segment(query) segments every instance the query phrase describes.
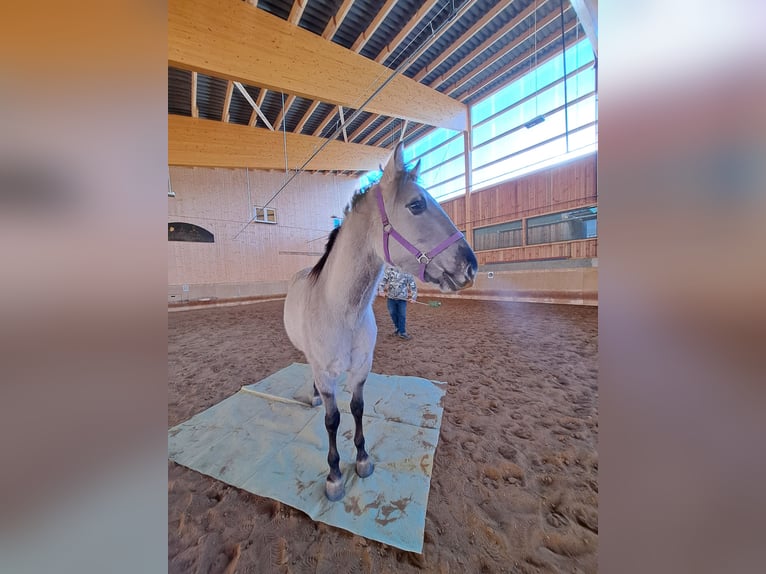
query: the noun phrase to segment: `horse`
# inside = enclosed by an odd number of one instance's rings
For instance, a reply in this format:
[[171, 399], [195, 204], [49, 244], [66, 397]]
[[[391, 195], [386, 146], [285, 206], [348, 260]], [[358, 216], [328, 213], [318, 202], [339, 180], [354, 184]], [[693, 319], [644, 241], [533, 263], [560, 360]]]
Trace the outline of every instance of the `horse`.
[[355, 423], [354, 443], [357, 451], [355, 469], [359, 477], [366, 478], [374, 472], [374, 463], [366, 451], [362, 422], [364, 409], [363, 388], [372, 365], [377, 330], [372, 304], [385, 262], [417, 276], [423, 282], [437, 284], [442, 292], [452, 292], [472, 286], [477, 270], [477, 259], [464, 237], [441, 207], [418, 181], [420, 161], [410, 170], [404, 162], [404, 146], [400, 142], [390, 158], [378, 183], [367, 190], [356, 192], [345, 210], [343, 223], [330, 233], [324, 253], [315, 266], [298, 271], [289, 282], [284, 308], [284, 326], [291, 343], [306, 356], [313, 376], [312, 407], [324, 404], [326, 429], [329, 441], [328, 461], [329, 471], [325, 486], [326, 497], [333, 502], [342, 499], [345, 493], [336, 441], [340, 418], [335, 398], [336, 386], [345, 372], [352, 391], [351, 410]]

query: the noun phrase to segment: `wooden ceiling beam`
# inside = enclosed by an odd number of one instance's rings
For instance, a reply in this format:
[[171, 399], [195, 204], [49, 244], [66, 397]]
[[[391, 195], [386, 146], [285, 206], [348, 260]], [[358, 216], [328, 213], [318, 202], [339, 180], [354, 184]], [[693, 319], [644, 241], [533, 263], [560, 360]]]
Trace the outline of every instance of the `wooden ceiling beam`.
[[338, 111], [338, 105], [328, 112], [325, 118], [313, 132], [313, 136], [319, 137], [324, 129], [330, 122]]
[[[344, 0], [343, 4], [340, 6], [335, 15], [330, 18], [322, 34], [322, 38], [326, 40], [331, 40], [340, 25], [352, 6], [354, 0]], [[296, 127], [295, 132], [299, 134], [307, 121], [317, 108], [321, 102], [316, 100], [303, 115]]]
[[427, 0], [405, 25], [391, 42], [386, 46], [382, 50], [375, 59], [376, 62], [381, 63], [397, 50], [403, 41], [410, 33], [425, 17], [439, 0]]
[[328, 22], [322, 34], [322, 38], [331, 41], [335, 34], [353, 5], [354, 0], [344, 0], [343, 4], [338, 9]]
[[353, 141], [376, 120], [380, 117], [379, 116], [372, 114], [352, 133], [350, 137], [351, 141]]
[[383, 123], [360, 142], [361, 144], [366, 145], [373, 139], [381, 133], [387, 130], [393, 130], [396, 128], [395, 124], [398, 120], [399, 122], [403, 121], [393, 118], [388, 121]]
[[233, 93], [234, 85], [233, 81], [229, 80], [227, 86], [221, 120], [223, 122], [229, 122], [229, 113], [231, 101]]
[[[429, 49], [432, 44], [436, 41], [454, 25], [471, 6], [473, 2], [467, 2], [458, 9], [453, 20], [449, 25], [442, 27], [439, 31], [434, 34], [410, 56], [412, 64], [424, 53]], [[398, 118], [392, 117], [359, 143], [364, 143], [368, 142], [376, 136], [382, 130], [391, 125]], [[468, 126], [465, 120], [462, 127], [438, 126], [462, 131], [466, 130]], [[361, 133], [361, 127], [355, 131], [355, 135]], [[436, 125], [429, 122], [418, 122], [430, 125]], [[467, 108], [466, 109], [466, 118], [468, 117]], [[387, 114], [378, 114], [382, 116]]]
[[290, 107], [295, 100], [297, 96], [290, 95], [284, 102], [283, 106], [278, 115], [275, 121], [274, 125], [278, 128], [282, 127], [283, 120], [287, 113]]
[[[260, 9], [254, 9], [245, 3], [228, 0], [168, 0], [168, 61], [170, 66], [207, 73], [216, 77], [233, 80], [354, 109], [376, 89], [391, 72], [388, 68], [287, 22]], [[400, 74], [393, 78], [365, 107], [368, 112], [444, 127], [463, 130], [466, 126], [465, 105]]]
[[[387, 59], [389, 55], [397, 51], [404, 40], [410, 33], [426, 16], [439, 0], [427, 0], [400, 31], [397, 35], [380, 53], [375, 59], [376, 62], [381, 63]], [[378, 115], [372, 114], [348, 137], [352, 142], [358, 137], [373, 123], [378, 119]]]
[[260, 88], [258, 96], [252, 111], [250, 119], [248, 125], [252, 127], [256, 126], [257, 120], [261, 113], [260, 109], [266, 96], [268, 91], [264, 88]]
[[[469, 1], [464, 3], [461, 7], [457, 9], [450, 23], [441, 27], [441, 28], [429, 37], [410, 57], [411, 58], [409, 66], [405, 70], [412, 66], [437, 40], [452, 28], [473, 5], [473, 2]], [[447, 126], [439, 126], [442, 127], [449, 127]]]
[[[284, 147], [286, 142], [289, 169], [298, 169], [325, 140], [310, 136], [292, 133], [275, 132], [265, 129], [169, 114], [168, 119], [168, 165], [235, 168], [274, 169], [283, 170], [285, 166]], [[388, 159], [391, 151], [375, 147], [337, 141], [329, 143], [307, 166], [306, 170], [374, 170]]]
[[197, 93], [198, 77], [198, 73], [192, 70], [191, 75], [191, 116], [195, 118], [199, 118], [199, 110], [197, 102]]
[[386, 2], [369, 25], [366, 30], [363, 31], [351, 47], [351, 50], [358, 53], [375, 33], [383, 21], [388, 15], [395, 5], [398, 0], [387, 0]]
[[346, 143], [348, 143], [348, 137], [347, 130], [345, 124], [345, 119], [343, 109], [343, 107], [339, 105], [338, 110], [339, 116], [342, 127], [342, 132], [343, 138]]
[[308, 2], [308, 0], [294, 0], [293, 5], [289, 14], [287, 21], [297, 26], [301, 18]]
[[[413, 77], [417, 81], [421, 80], [445, 61], [455, 52], [461, 47], [501, 12], [507, 8], [511, 4], [504, 2], [499, 2], [479, 20], [475, 23], [467, 30], [446, 50]], [[535, 10], [534, 3], [511, 21], [517, 23], [521, 21]], [[543, 4], [548, 0], [545, 0], [541, 3]]]
[[308, 120], [321, 103], [321, 102], [317, 100], [312, 103], [296, 126], [294, 133], [300, 133]]
[[[242, 95], [253, 108], [253, 113], [251, 114], [250, 125], [254, 127], [255, 123], [253, 119], [253, 115], [256, 114], [269, 129], [269, 130], [274, 131], [274, 127], [270, 123], [260, 108], [260, 104], [255, 102], [245, 88], [240, 82], [234, 82], [234, 84], [238, 89]], [[260, 96], [258, 102], [263, 101]]]

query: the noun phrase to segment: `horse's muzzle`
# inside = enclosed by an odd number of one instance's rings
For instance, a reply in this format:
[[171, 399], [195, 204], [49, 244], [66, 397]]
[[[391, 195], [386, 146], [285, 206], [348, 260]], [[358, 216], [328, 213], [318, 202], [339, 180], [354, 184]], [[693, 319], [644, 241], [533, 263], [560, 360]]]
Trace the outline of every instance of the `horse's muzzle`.
[[449, 291], [458, 291], [472, 286], [477, 273], [478, 265], [475, 255], [471, 248], [466, 244], [460, 246], [458, 257], [462, 264], [462, 269], [458, 272], [449, 273], [444, 272], [439, 282], [442, 290]]
[[460, 246], [460, 254], [465, 260], [465, 268], [464, 273], [465, 281], [460, 288], [465, 288], [469, 287], [473, 284], [478, 268], [478, 263], [475, 254], [467, 243]]

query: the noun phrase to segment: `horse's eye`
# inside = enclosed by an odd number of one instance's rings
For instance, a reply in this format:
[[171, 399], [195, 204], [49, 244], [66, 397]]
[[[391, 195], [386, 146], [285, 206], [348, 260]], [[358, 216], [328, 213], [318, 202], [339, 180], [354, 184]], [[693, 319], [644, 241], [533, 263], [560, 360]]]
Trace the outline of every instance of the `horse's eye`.
[[418, 215], [426, 210], [426, 203], [423, 198], [419, 198], [406, 205], [406, 206], [410, 211], [413, 215]]

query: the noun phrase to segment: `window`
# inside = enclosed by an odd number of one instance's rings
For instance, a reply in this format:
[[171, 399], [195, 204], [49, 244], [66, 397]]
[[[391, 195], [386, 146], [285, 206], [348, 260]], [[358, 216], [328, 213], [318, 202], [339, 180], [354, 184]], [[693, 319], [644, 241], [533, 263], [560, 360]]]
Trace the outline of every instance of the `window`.
[[[566, 49], [567, 74], [565, 79], [562, 53], [548, 61], [471, 107], [471, 126], [473, 138], [472, 163], [474, 189], [477, 190], [518, 175], [532, 165], [555, 159], [554, 163], [594, 150], [597, 142], [597, 107], [592, 50], [588, 41], [583, 40]], [[565, 99], [564, 86], [565, 81], [567, 91]]]
[[597, 236], [597, 205], [568, 211], [529, 218], [527, 222], [527, 244], [530, 245], [592, 238]]
[[446, 199], [446, 197], [465, 192], [465, 161], [464, 157], [465, 141], [462, 132], [440, 128], [432, 131], [409, 146], [405, 152], [405, 160], [410, 161], [417, 158], [421, 161], [420, 176], [420, 182], [436, 200]]
[[478, 251], [519, 246], [523, 245], [523, 234], [522, 221], [519, 220], [506, 223], [480, 228], [474, 230], [474, 249]]
[[201, 227], [194, 224], [182, 222], [170, 222], [168, 225], [168, 241], [198, 242], [207, 243], [214, 243], [214, 234]]
[[276, 216], [276, 212], [275, 208], [269, 207], [263, 207], [255, 206], [253, 214], [253, 221], [255, 222], [275, 224], [277, 223]]
[[[589, 40], [578, 40], [566, 49], [566, 76], [564, 72], [564, 56], [561, 52], [470, 107], [471, 153], [471, 171], [472, 191], [478, 191], [506, 180], [596, 151], [598, 138], [598, 109], [594, 55]], [[405, 152], [407, 161], [421, 159], [421, 183], [437, 201], [443, 201], [465, 194], [465, 142], [462, 132], [438, 128], [410, 143]], [[361, 180], [363, 185], [381, 173], [372, 171]]]

